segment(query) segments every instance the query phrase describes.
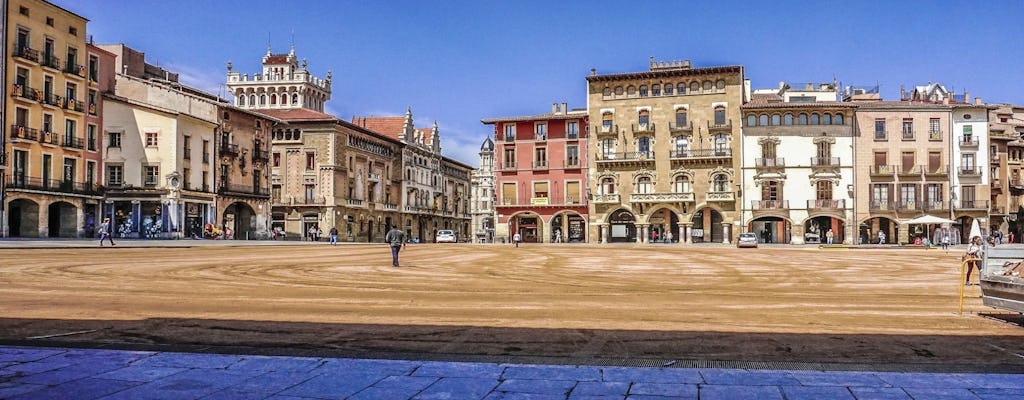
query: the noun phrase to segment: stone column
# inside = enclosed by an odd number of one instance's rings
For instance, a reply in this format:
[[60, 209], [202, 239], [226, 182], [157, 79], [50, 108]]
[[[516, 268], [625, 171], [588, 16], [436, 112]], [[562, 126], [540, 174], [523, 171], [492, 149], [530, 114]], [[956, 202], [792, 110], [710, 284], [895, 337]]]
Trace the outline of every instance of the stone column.
[[679, 222], [678, 224], [677, 222], [678, 230], [678, 235], [677, 239], [679, 244], [685, 244], [686, 242], [687, 233], [686, 231], [689, 224], [681, 222]]
[[[49, 236], [49, 222], [49, 204], [39, 200], [38, 213], [39, 218], [37, 222], [38, 232], [38, 237], [45, 238]], [[24, 234], [21, 236], [25, 236]]]
[[76, 237], [81, 238], [88, 238], [90, 233], [85, 231], [85, 217], [86, 213], [85, 207], [90, 206], [84, 202], [82, 202], [82, 205], [76, 209]]
[[[791, 236], [790, 244], [798, 245], [805, 244], [804, 239], [804, 226], [801, 224], [792, 224], [791, 227]], [[820, 243], [824, 243], [825, 238], [824, 238], [823, 234], [819, 232], [820, 236]]]
[[692, 228], [693, 222], [687, 222], [685, 223], [681, 222], [680, 225], [682, 229], [680, 234], [683, 236], [679, 239], [681, 244], [692, 244]]
[[605, 244], [609, 243], [608, 242], [608, 230], [609, 224], [605, 223], [601, 223], [603, 224], [599, 224], [600, 236], [600, 243]]
[[722, 222], [723, 228], [723, 244], [729, 244], [730, 242], [731, 234], [731, 230], [732, 224], [728, 222]]

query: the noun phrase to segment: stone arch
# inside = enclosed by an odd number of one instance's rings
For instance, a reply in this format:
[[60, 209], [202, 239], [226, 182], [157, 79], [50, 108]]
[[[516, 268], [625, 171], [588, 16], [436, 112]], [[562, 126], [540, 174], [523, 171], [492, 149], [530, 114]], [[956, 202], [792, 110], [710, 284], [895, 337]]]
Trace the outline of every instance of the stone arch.
[[552, 215], [547, 222], [550, 228], [549, 229], [551, 241], [557, 243], [579, 243], [587, 241], [587, 221], [584, 215], [574, 210], [560, 210]]
[[623, 207], [620, 207], [607, 213], [604, 220], [608, 227], [606, 241], [610, 243], [615, 242], [636, 242], [637, 238], [637, 229], [636, 231], [637, 216], [633, 211]]
[[48, 205], [48, 237], [79, 237], [78, 215], [79, 207], [67, 201], [54, 201]]
[[248, 203], [241, 201], [236, 201], [226, 206], [222, 214], [222, 226], [232, 229], [233, 238], [239, 239], [256, 238], [256, 232], [260, 230], [257, 224], [257, 215], [254, 208]]
[[29, 198], [20, 197], [7, 200], [7, 213], [9, 233], [9, 237], [40, 237], [39, 227], [40, 209], [40, 204]]
[[896, 243], [899, 236], [899, 223], [896, 219], [883, 216], [875, 216], [873, 217], [867, 217], [861, 220], [858, 227], [858, 238], [861, 244], [875, 244], [880, 243], [878, 232], [881, 231], [885, 233], [885, 240], [883, 244], [889, 244]]
[[509, 216], [507, 220], [509, 236], [509, 240], [516, 233], [520, 234], [522, 243], [534, 243], [541, 242], [545, 234], [544, 227], [545, 224], [541, 215], [535, 212], [527, 210], [522, 210], [514, 213]]

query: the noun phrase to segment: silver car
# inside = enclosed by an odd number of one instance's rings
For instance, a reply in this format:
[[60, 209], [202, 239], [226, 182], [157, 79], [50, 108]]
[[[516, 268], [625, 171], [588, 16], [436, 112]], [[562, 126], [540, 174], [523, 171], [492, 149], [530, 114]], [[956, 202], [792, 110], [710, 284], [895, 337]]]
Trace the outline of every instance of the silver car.
[[737, 243], [737, 247], [740, 248], [746, 247], [757, 248], [758, 246], [758, 241], [757, 236], [753, 233], [741, 233], [738, 238]]
[[435, 240], [436, 243], [457, 243], [457, 238], [453, 230], [439, 230], [436, 235]]

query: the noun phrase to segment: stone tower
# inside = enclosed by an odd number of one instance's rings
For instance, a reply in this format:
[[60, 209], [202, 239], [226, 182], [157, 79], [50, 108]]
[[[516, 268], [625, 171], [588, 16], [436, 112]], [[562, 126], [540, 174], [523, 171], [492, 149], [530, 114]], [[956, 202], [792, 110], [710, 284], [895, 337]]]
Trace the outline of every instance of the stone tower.
[[308, 70], [307, 60], [303, 59], [300, 66], [293, 45], [288, 54], [273, 54], [269, 46], [262, 60], [262, 71], [250, 75], [234, 71], [231, 61], [227, 65], [227, 85], [234, 98], [234, 105], [244, 109], [256, 110], [277, 109], [306, 109], [323, 113], [325, 102], [330, 99], [332, 73], [328, 71], [325, 79], [316, 78]]

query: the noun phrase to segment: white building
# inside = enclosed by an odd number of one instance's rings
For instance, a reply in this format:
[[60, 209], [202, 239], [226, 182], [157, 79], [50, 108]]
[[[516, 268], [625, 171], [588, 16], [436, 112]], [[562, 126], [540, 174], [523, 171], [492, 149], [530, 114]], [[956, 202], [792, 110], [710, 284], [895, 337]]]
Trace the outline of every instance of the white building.
[[495, 189], [494, 178], [494, 143], [488, 136], [481, 146], [479, 156], [479, 168], [474, 170], [471, 182], [471, 198], [470, 207], [473, 235], [477, 242], [493, 243], [495, 227], [494, 212]]

